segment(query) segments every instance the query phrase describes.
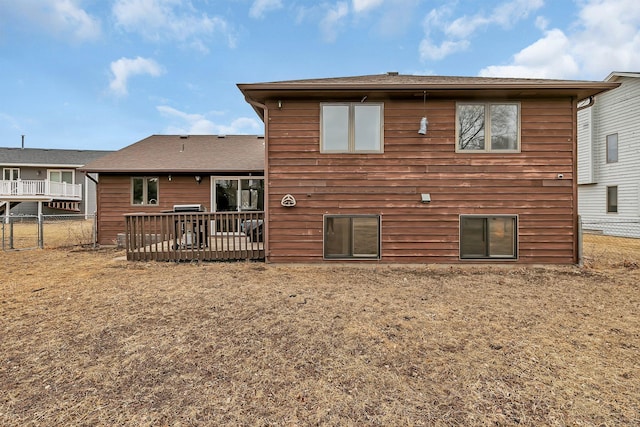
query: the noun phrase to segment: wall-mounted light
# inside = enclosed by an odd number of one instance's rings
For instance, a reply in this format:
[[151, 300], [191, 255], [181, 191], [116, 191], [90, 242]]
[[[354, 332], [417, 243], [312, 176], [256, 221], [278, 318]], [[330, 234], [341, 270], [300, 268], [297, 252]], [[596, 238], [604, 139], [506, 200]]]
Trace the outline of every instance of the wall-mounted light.
[[202, 179], [203, 178], [199, 175], [195, 175], [197, 176], [194, 176], [195, 181], [199, 184], [201, 183]]
[[425, 135], [427, 131], [428, 121], [426, 117], [422, 117], [421, 121], [420, 122], [420, 126], [418, 132], [419, 134], [424, 135]]
[[278, 100], [277, 104], [278, 108], [278, 109], [282, 109], [282, 100]]
[[423, 105], [424, 115], [421, 119], [420, 122], [420, 126], [418, 132], [419, 134], [424, 135], [425, 135], [427, 131], [428, 121], [426, 115], [426, 98], [427, 94], [426, 91], [423, 91]]
[[172, 181], [172, 175], [168, 175], [168, 181]]
[[430, 193], [422, 193], [421, 196], [421, 203], [429, 203], [431, 202], [431, 198]]

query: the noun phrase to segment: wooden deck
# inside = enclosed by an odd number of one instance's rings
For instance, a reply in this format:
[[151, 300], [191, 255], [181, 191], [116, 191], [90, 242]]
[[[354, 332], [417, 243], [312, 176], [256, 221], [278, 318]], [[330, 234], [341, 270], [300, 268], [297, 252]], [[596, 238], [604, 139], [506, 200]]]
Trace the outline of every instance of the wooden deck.
[[126, 226], [126, 247], [127, 259], [133, 261], [215, 261], [254, 260], [263, 260], [265, 256], [262, 229], [264, 212], [232, 212], [230, 213], [173, 213], [151, 214], [130, 214], [125, 216]]

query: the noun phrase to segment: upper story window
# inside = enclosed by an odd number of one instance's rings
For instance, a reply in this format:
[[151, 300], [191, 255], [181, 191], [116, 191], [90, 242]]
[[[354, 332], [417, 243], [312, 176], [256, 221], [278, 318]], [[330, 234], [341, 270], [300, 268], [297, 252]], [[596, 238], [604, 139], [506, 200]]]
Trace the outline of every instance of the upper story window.
[[20, 179], [20, 169], [18, 168], [3, 168], [3, 180], [10, 181], [16, 181]]
[[326, 153], [383, 153], [383, 103], [321, 103], [321, 126], [321, 152]]
[[613, 163], [618, 162], [618, 134], [612, 134], [606, 136], [606, 163]]
[[456, 152], [520, 152], [520, 104], [514, 102], [492, 103], [494, 102], [480, 103], [471, 102], [467, 103], [456, 103]]
[[74, 183], [74, 175], [72, 170], [48, 170], [49, 181], [54, 182], [72, 184]]
[[132, 205], [158, 205], [158, 177], [132, 177]]

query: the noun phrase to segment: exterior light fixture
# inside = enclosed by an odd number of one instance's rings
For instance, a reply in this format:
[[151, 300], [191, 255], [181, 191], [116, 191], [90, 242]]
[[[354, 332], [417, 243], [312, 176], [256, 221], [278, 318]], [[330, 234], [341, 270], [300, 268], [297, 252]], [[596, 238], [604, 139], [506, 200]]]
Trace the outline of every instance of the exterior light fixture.
[[202, 180], [202, 177], [200, 175], [196, 175], [194, 178], [197, 183], [200, 184]]
[[420, 126], [418, 132], [419, 134], [424, 135], [425, 135], [427, 131], [428, 121], [426, 115], [426, 98], [427, 94], [426, 91], [423, 91], [423, 106], [424, 114], [421, 120], [420, 121]]

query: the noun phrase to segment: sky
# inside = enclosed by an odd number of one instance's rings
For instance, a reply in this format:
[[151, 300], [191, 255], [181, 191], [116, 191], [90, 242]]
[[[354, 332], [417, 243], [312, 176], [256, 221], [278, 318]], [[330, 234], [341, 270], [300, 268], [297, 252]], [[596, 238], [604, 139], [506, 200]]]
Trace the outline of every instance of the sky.
[[21, 147], [23, 134], [26, 148], [117, 150], [154, 134], [264, 134], [264, 126], [235, 84], [378, 74], [394, 71], [402, 74], [547, 78], [603, 81], [612, 71], [640, 71], [640, 0], [151, 0], [0, 0], [0, 147]]

